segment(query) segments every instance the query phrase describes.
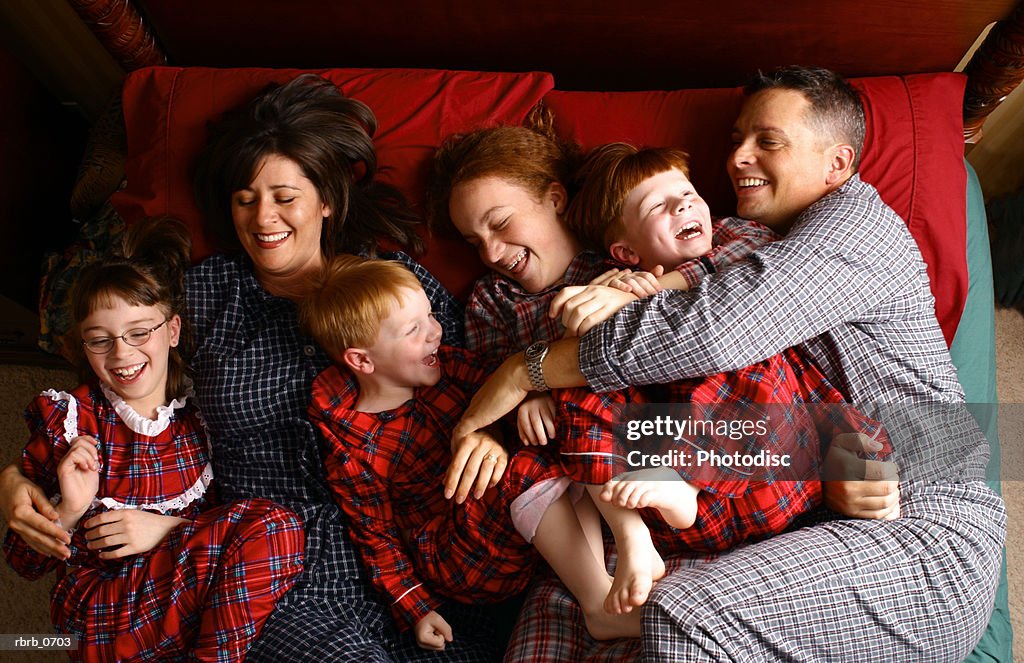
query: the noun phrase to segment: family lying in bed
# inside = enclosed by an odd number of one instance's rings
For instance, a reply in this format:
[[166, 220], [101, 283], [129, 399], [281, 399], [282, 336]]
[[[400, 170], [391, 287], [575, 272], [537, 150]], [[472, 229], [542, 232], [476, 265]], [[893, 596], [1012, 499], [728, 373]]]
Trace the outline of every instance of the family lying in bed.
[[[478, 282], [465, 313], [436, 280], [403, 252], [365, 261], [381, 235], [416, 250], [415, 219], [395, 192], [376, 181], [372, 113], [322, 79], [306, 76], [263, 94], [219, 124], [197, 166], [197, 195], [208, 218], [240, 252], [208, 259], [187, 272], [184, 309], [143, 288], [83, 290], [76, 323], [91, 379], [76, 391], [41, 398], [27, 454], [1, 474], [0, 505], [11, 528], [4, 549], [18, 570], [69, 560], [51, 606], [55, 627], [80, 636], [79, 658], [141, 660], [175, 651], [230, 660], [581, 660], [595, 654], [674, 660], [961, 659], [980, 638], [991, 612], [1005, 532], [1004, 504], [983, 482], [988, 445], [975, 431], [948, 430], [954, 446], [925, 472], [902, 462], [898, 483], [886, 458], [921, 458], [926, 440], [904, 435], [890, 447], [886, 429], [851, 407], [896, 402], [960, 404], [964, 398], [934, 313], [923, 261], [905, 225], [856, 174], [865, 122], [858, 95], [829, 71], [789, 68], [754, 80], [734, 127], [728, 169], [738, 197], [737, 217], [712, 223], [679, 151], [606, 146], [578, 161], [537, 113], [531, 127], [490, 128], [451, 138], [436, 155], [432, 191], [434, 229], [454, 226], [494, 272]], [[624, 471], [611, 407], [654, 399], [699, 403], [828, 403], [843, 408], [841, 425], [799, 420], [779, 444], [803, 464], [801, 480], [709, 481], [682, 468]], [[515, 596], [533, 582], [533, 596], [581, 609], [589, 634], [566, 639], [555, 620], [520, 621], [506, 651], [493, 615], [478, 605]], [[167, 362], [188, 321], [192, 395], [172, 390]], [[518, 446], [501, 434], [503, 417], [517, 407]], [[601, 520], [609, 525], [618, 551], [614, 568], [606, 560]], [[819, 465], [842, 466], [852, 480], [820, 481]], [[204, 460], [212, 455], [214, 496], [207, 493]], [[605, 255], [638, 271], [607, 269]], [[686, 559], [666, 575], [666, 555]], [[108, 614], [124, 615], [123, 624], [107, 628]], [[228, 601], [249, 591], [260, 600]], [[543, 557], [558, 577], [541, 573]]]

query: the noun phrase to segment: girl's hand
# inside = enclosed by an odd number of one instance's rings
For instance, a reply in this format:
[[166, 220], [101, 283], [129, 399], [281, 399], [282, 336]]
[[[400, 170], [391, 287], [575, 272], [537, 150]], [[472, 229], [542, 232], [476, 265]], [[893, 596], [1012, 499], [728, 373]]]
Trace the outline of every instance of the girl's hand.
[[555, 439], [555, 404], [550, 394], [545, 392], [539, 392], [530, 395], [519, 407], [517, 413], [517, 423], [520, 439], [523, 444], [528, 446], [533, 445], [541, 446], [546, 445], [549, 439]]
[[189, 521], [173, 516], [167, 516], [145, 511], [127, 510], [108, 511], [95, 516], [84, 522], [89, 549], [94, 550], [117, 547], [113, 550], [107, 550], [99, 554], [100, 559], [106, 560], [117, 559], [151, 550], [161, 543], [171, 531], [180, 524]]
[[38, 486], [23, 475], [15, 462], [0, 471], [0, 511], [10, 530], [18, 534], [32, 549], [41, 554], [58, 559], [65, 560], [70, 557], [70, 536], [53, 522], [59, 515], [57, 511], [50, 503], [44, 491]]
[[98, 491], [99, 479], [99, 456], [96, 448], [97, 442], [90, 436], [79, 436], [72, 441], [70, 448], [57, 467], [57, 473], [61, 494], [61, 501], [57, 508], [63, 528], [71, 530], [76, 527], [81, 516], [87, 511]]
[[418, 644], [421, 648], [436, 651], [444, 651], [446, 643], [453, 641], [452, 628], [442, 616], [435, 611], [431, 611], [417, 622], [413, 630]]
[[612, 268], [593, 279], [588, 285], [608, 285], [619, 277], [626, 274], [630, 274], [632, 270], [627, 268], [623, 269], [617, 268]]
[[453, 457], [445, 478], [445, 499], [451, 499], [454, 495], [458, 504], [463, 503], [472, 489], [476, 499], [480, 498], [488, 487], [493, 487], [501, 478], [507, 465], [508, 453], [492, 434], [486, 430], [472, 431], [472, 432], [453, 440]]
[[661, 291], [664, 287], [660, 280], [666, 272], [662, 266], [656, 266], [651, 272], [626, 270], [607, 281], [604, 285], [630, 293], [641, 299], [654, 295]]
[[581, 336], [595, 326], [611, 317], [625, 305], [639, 298], [634, 294], [612, 287], [587, 285], [589, 286], [571, 286], [563, 288], [552, 301], [549, 310], [549, 316], [553, 318], [561, 316], [562, 322], [566, 330], [565, 336]]

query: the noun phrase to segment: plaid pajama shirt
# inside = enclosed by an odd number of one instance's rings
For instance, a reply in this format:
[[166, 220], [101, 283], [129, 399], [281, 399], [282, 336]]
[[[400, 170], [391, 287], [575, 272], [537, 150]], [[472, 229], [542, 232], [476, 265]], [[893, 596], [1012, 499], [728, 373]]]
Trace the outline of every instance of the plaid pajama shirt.
[[440, 608], [439, 594], [467, 603], [501, 601], [525, 590], [539, 555], [511, 524], [511, 504], [519, 494], [537, 482], [563, 476], [556, 457], [530, 450], [513, 457], [501, 482], [478, 499], [470, 499], [460, 505], [442, 496], [444, 475], [451, 460], [450, 433], [468, 404], [471, 394], [486, 379], [478, 360], [468, 352], [442, 345], [439, 354], [442, 376], [435, 386], [416, 389], [415, 397], [394, 410], [375, 413], [357, 412], [358, 384], [348, 371], [332, 365], [315, 379], [309, 414], [326, 439], [325, 468], [336, 500], [353, 524], [352, 536], [375, 587], [386, 599], [400, 628], [411, 628], [430, 611]]
[[[591, 386], [604, 391], [632, 384], [664, 383], [748, 366], [793, 345], [800, 345], [840, 391], [862, 410], [886, 424], [897, 459], [938, 459], [930, 464], [901, 463], [901, 518], [893, 521], [846, 520], [819, 508], [787, 533], [719, 555], [686, 558], [657, 584], [643, 611], [644, 636], [640, 642], [598, 643], [572, 631], [565, 590], [551, 580], [534, 588], [505, 659], [511, 661], [580, 661], [642, 656], [646, 660], [962, 661], [989, 623], [1006, 530], [1005, 504], [983, 483], [988, 445], [963, 407], [963, 395], [935, 317], [927, 274], [916, 245], [901, 219], [880, 200], [875, 190], [856, 176], [804, 212], [784, 239], [764, 246], [742, 263], [709, 277], [691, 293], [667, 292], [631, 305], [581, 339], [580, 365]], [[896, 429], [885, 412], [876, 416], [871, 405], [904, 406], [943, 403], [944, 435], [921, 438]]]
[[[253, 275], [249, 258], [214, 256], [190, 270], [188, 278], [189, 317], [198, 346], [190, 363], [196, 375], [196, 392], [212, 443], [219, 496], [231, 500], [261, 496], [292, 508], [303, 520], [306, 538], [304, 569], [294, 588], [281, 599], [246, 659], [252, 661], [328, 660], [380, 662], [391, 661], [488, 661], [500, 658], [504, 643], [498, 639], [496, 623], [478, 608], [452, 603], [444, 605], [445, 618], [454, 628], [457, 638], [442, 652], [422, 651], [411, 637], [399, 633], [367, 579], [351, 541], [347, 519], [335, 503], [325, 477], [321, 455], [322, 439], [306, 415], [312, 381], [331, 361], [312, 339], [300, 332], [294, 303], [268, 294]], [[421, 280], [447, 336], [461, 337], [461, 320], [450, 317], [461, 309], [437, 281], [404, 255], [388, 255], [407, 262]]]
[[61, 572], [51, 599], [51, 616], [57, 632], [77, 634], [80, 648], [70, 654], [75, 661], [149, 661], [190, 656], [209, 661], [241, 661], [279, 598], [293, 585], [302, 568], [303, 537], [300, 523], [293, 513], [262, 499], [212, 507], [203, 489], [209, 483], [206, 439], [196, 410], [183, 403], [166, 407], [155, 421], [139, 416], [120, 399], [96, 385], [85, 384], [69, 393], [49, 391], [34, 400], [27, 411], [32, 437], [24, 450], [22, 472], [50, 494], [60, 493], [56, 469], [77, 435], [90, 435], [98, 440], [101, 464], [98, 497], [81, 522], [107, 509], [135, 508], [182, 517], [189, 521], [174, 528], [155, 549], [120, 560], [102, 561], [87, 545], [84, 526], [75, 529], [70, 547], [73, 556], [65, 563], [36, 553], [16, 534], [9, 531], [4, 545], [9, 563], [20, 573], [33, 579], [57, 567]]
[[[484, 358], [489, 368], [495, 368], [506, 358], [538, 340], [553, 340], [561, 337], [565, 330], [559, 319], [550, 319], [547, 314], [552, 300], [566, 286], [585, 285], [605, 271], [618, 265], [593, 252], [584, 251], [573, 259], [559, 282], [538, 293], [531, 293], [521, 288], [517, 283], [491, 271], [477, 281], [466, 307], [465, 324], [465, 343], [467, 348]], [[687, 281], [692, 288], [706, 276], [749, 254], [759, 246], [778, 237], [772, 231], [757, 223], [727, 216], [713, 222], [713, 249], [705, 256], [682, 263], [675, 268]]]

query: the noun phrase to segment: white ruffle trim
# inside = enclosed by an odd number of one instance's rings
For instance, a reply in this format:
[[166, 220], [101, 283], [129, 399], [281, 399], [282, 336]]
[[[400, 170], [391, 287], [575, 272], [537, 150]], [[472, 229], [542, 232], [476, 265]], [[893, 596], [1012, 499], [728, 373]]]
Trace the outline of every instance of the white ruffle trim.
[[68, 404], [66, 416], [64, 420], [64, 436], [69, 444], [78, 436], [77, 400], [67, 392], [50, 389], [41, 393], [41, 395], [49, 397], [52, 401], [67, 401]]
[[156, 511], [164, 515], [169, 511], [177, 511], [183, 509], [204, 495], [213, 478], [213, 471], [211, 463], [207, 463], [195, 484], [180, 495], [171, 499], [155, 503], [147, 503], [135, 505], [123, 503], [108, 497], [94, 499], [92, 503], [94, 507], [103, 506], [110, 510], [137, 510]]
[[100, 386], [104, 394], [113, 406], [115, 411], [131, 430], [137, 433], [149, 436], [155, 436], [166, 430], [170, 424], [174, 410], [179, 409], [185, 406], [187, 398], [177, 399], [172, 400], [169, 404], [158, 406], [156, 419], [151, 419], [140, 414], [136, 411], [121, 397], [102, 382]]
[[[119, 396], [105, 385], [100, 383], [101, 389], [119, 416], [130, 429], [139, 434], [154, 436], [166, 430], [169, 425], [174, 411], [185, 406], [187, 398], [173, 399], [170, 404], [157, 407], [157, 419], [150, 419], [138, 413]], [[174, 498], [154, 503], [147, 503], [136, 505], [126, 504], [108, 497], [102, 498], [93, 498], [92, 507], [103, 506], [110, 510], [139, 510], [156, 511], [162, 514], [183, 509], [204, 496], [213, 479], [212, 463], [208, 462], [194, 484], [182, 494]], [[78, 435], [77, 399], [66, 392], [50, 389], [41, 393], [55, 401], [67, 400], [68, 408], [64, 423], [64, 436], [70, 444]], [[206, 434], [207, 443], [210, 448], [209, 434]], [[59, 502], [60, 498], [59, 494], [52, 497]], [[201, 424], [205, 427], [205, 421], [200, 418]]]

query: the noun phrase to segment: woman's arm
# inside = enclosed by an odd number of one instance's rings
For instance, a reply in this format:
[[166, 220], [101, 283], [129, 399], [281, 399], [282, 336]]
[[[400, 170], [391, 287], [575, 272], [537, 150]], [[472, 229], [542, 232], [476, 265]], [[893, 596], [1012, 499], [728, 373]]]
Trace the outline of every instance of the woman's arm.
[[[460, 421], [453, 431], [453, 441], [457, 443], [464, 437], [493, 423], [513, 410], [525, 397], [532, 388], [528, 375], [524, 353], [520, 352], [509, 357], [476, 393]], [[552, 388], [583, 386], [587, 384], [580, 370], [578, 355], [579, 339], [574, 337], [556, 341], [551, 344], [542, 365], [545, 382]]]
[[67, 559], [70, 555], [69, 545], [71, 540], [67, 533], [53, 522], [58, 516], [56, 509], [51, 505], [44, 491], [22, 474], [17, 463], [12, 463], [0, 471], [0, 511], [10, 530], [18, 535], [33, 550], [40, 554], [58, 559]]

